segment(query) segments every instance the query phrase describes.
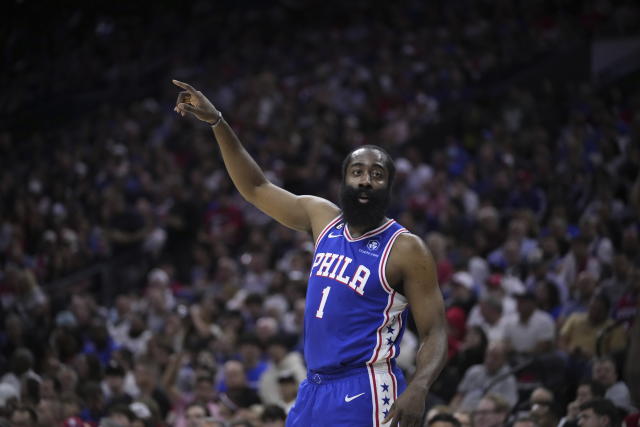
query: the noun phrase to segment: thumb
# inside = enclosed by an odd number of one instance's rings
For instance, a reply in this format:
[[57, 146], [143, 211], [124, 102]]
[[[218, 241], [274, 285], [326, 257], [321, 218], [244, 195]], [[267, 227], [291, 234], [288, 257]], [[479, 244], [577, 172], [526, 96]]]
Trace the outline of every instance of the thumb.
[[386, 424], [393, 420], [394, 416], [395, 416], [396, 410], [394, 406], [392, 406], [389, 411], [387, 415], [382, 422], [382, 424]]
[[183, 111], [192, 113], [196, 114], [197, 113], [201, 111], [194, 106], [190, 104], [186, 103], [180, 103], [177, 105], [178, 109], [179, 109]]

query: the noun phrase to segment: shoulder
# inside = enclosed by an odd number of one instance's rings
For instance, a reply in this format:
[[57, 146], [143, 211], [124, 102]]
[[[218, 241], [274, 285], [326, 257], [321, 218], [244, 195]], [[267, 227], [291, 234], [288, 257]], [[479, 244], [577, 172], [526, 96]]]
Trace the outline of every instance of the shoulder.
[[421, 260], [424, 262], [432, 262], [433, 258], [428, 248], [423, 240], [413, 233], [406, 232], [399, 235], [392, 249], [392, 256], [399, 258], [398, 261], [407, 264], [411, 264], [417, 260]]
[[565, 323], [566, 324], [574, 325], [575, 324], [582, 323], [585, 319], [586, 321], [586, 313], [577, 312], [573, 312], [575, 313], [570, 314]]
[[467, 373], [469, 376], [476, 375], [483, 375], [486, 373], [486, 369], [484, 365], [482, 364], [477, 364], [472, 366], [468, 369]]
[[326, 199], [320, 197], [309, 195], [298, 196], [300, 202], [304, 209], [313, 217], [330, 217], [332, 218], [336, 216], [340, 213], [340, 208], [332, 202]]
[[533, 320], [537, 322], [542, 325], [546, 326], [550, 324], [555, 326], [553, 319], [553, 317], [548, 313], [542, 310], [537, 309], [534, 313]]
[[308, 195], [303, 195], [299, 197], [298, 195], [301, 207], [306, 211], [311, 223], [313, 237], [315, 241], [324, 228], [341, 213], [340, 208], [329, 200], [320, 197]]
[[395, 270], [405, 272], [420, 271], [423, 273], [428, 273], [435, 272], [435, 263], [430, 251], [422, 239], [414, 234], [408, 232], [404, 232], [399, 235], [394, 243], [389, 256], [389, 268]]
[[[409, 292], [409, 287], [417, 286], [426, 290], [433, 291], [437, 286], [437, 275], [435, 263], [431, 253], [422, 239], [413, 234], [405, 232], [399, 235], [394, 243], [389, 256], [386, 269], [387, 278], [395, 289], [400, 289], [402, 294]], [[397, 288], [396, 285], [401, 286]]]

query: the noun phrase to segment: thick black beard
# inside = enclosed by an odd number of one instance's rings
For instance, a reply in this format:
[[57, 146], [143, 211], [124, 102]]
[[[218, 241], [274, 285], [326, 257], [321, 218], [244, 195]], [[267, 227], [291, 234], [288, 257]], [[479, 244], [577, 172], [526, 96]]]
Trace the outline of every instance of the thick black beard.
[[[388, 188], [375, 190], [368, 188], [358, 188], [349, 186], [343, 182], [340, 191], [340, 201], [344, 217], [348, 225], [368, 231], [375, 228], [380, 225], [384, 218], [390, 202], [390, 192]], [[358, 201], [358, 197], [364, 193], [368, 198], [368, 203], [363, 204]]]

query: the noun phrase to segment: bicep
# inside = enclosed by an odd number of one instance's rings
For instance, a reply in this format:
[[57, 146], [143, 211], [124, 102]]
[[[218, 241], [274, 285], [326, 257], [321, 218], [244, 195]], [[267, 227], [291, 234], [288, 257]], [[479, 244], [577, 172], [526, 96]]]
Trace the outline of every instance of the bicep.
[[317, 227], [316, 223], [327, 223], [331, 218], [336, 216], [339, 210], [334, 204], [324, 199], [313, 196], [299, 196], [268, 182], [257, 188], [254, 194], [254, 199], [250, 201], [255, 206], [267, 215], [284, 225], [295, 230], [307, 232], [312, 232]]
[[421, 339], [435, 331], [444, 333], [444, 305], [441, 293], [438, 285], [435, 262], [430, 252], [421, 240], [415, 236], [410, 235], [406, 245], [402, 247], [402, 251], [398, 254], [403, 260], [403, 277], [404, 291], [410, 306], [411, 312]]

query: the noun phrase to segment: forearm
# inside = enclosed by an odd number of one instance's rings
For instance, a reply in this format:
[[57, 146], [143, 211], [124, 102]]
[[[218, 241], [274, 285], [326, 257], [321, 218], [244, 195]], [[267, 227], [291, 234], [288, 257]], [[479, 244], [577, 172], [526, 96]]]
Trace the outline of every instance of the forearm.
[[231, 127], [230, 127], [223, 118], [220, 123], [212, 129], [219, 145], [223, 160], [228, 173], [237, 189], [246, 200], [251, 201], [254, 199], [255, 190], [262, 185], [268, 182], [262, 170], [246, 150]]
[[434, 328], [421, 340], [421, 344], [416, 356], [416, 371], [413, 378], [408, 386], [421, 388], [427, 391], [435, 380], [446, 363], [447, 347], [446, 333], [442, 330]]

